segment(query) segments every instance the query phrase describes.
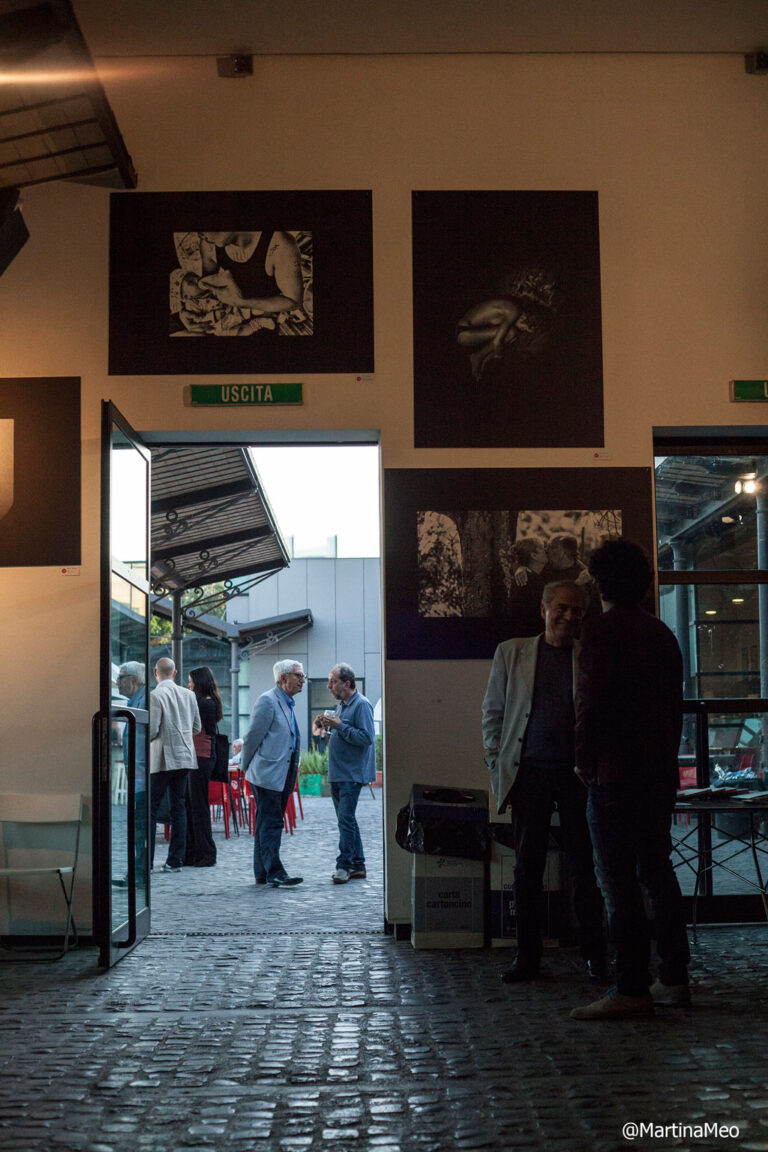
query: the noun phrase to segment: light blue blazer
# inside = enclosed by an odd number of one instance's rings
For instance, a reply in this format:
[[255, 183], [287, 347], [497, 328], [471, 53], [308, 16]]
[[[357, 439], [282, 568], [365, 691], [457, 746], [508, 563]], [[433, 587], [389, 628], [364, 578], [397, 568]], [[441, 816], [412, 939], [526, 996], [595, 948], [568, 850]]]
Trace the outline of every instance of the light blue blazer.
[[254, 706], [249, 729], [244, 740], [241, 759], [247, 781], [252, 785], [282, 792], [290, 766], [293, 740], [293, 731], [291, 721], [291, 710], [277, 686], [261, 695]]

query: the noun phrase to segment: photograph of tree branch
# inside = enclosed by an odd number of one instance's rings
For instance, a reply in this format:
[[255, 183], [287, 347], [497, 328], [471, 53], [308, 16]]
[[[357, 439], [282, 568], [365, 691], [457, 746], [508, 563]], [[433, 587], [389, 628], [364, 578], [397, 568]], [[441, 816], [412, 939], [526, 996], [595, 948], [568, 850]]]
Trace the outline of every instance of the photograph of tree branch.
[[536, 635], [542, 628], [540, 605], [543, 586], [554, 579], [572, 579], [585, 589], [588, 615], [600, 612], [599, 596], [588, 570], [590, 553], [605, 539], [625, 534], [650, 547], [650, 471], [646, 469], [612, 469], [486, 470], [397, 470], [385, 473], [385, 515], [399, 545], [387, 557], [387, 657], [405, 659], [491, 657], [495, 643], [511, 636]]

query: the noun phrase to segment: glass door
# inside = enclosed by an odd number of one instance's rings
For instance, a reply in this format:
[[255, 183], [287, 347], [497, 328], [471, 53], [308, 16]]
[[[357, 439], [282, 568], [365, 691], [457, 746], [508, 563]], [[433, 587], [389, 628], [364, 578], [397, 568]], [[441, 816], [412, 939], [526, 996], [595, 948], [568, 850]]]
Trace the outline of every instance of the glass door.
[[150, 497], [150, 452], [111, 403], [103, 403], [102, 430], [100, 710], [94, 718], [94, 931], [100, 950], [99, 964], [112, 966], [145, 937], [150, 927], [148, 757]]
[[[683, 897], [697, 900], [697, 920], [720, 922], [764, 920], [766, 913], [761, 857], [768, 843], [768, 495], [768, 441], [703, 441], [672, 436], [656, 438], [655, 485], [660, 616], [675, 633], [682, 651], [686, 705], [679, 765], [682, 802], [686, 791], [712, 789], [706, 800], [712, 811], [678, 813], [672, 830]], [[729, 797], [752, 792], [751, 807]]]

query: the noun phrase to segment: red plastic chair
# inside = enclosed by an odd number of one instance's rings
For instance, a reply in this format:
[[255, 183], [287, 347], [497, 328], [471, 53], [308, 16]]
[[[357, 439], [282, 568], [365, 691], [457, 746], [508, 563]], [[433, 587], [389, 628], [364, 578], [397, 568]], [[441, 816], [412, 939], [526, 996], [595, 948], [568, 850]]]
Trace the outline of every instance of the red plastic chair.
[[222, 783], [211, 781], [209, 784], [208, 795], [209, 804], [213, 810], [211, 818], [215, 818], [215, 809], [219, 806], [222, 810], [225, 833], [225, 838], [230, 838], [230, 819], [232, 815], [228, 788]]
[[[244, 779], [244, 793], [248, 801], [248, 827], [251, 834], [255, 834], [255, 824], [256, 802], [252, 787], [248, 781]], [[296, 825], [296, 816], [293, 795], [292, 793], [288, 800], [284, 817], [284, 830], [292, 836]]]
[[297, 776], [294, 790], [298, 804], [300, 816], [302, 820], [304, 819], [303, 808], [301, 799], [301, 795], [299, 787], [299, 777], [297, 773]]
[[296, 826], [296, 813], [293, 793], [289, 796], [284, 815], [284, 828], [290, 835], [294, 835], [294, 830]]
[[247, 806], [247, 812], [248, 830], [251, 835], [255, 835], [255, 824], [256, 802], [252, 787], [248, 781], [243, 776], [243, 793]]

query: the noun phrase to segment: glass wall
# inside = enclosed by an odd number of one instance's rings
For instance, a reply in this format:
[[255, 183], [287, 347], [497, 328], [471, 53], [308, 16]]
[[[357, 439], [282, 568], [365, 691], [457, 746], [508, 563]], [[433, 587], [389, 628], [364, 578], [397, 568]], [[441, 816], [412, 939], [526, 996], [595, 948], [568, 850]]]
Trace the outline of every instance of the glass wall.
[[[708, 715], [708, 746], [699, 773], [713, 785], [727, 784], [738, 774], [760, 787], [762, 778], [768, 775], [768, 743], [765, 739], [764, 701], [768, 694], [768, 447], [754, 453], [729, 445], [708, 452], [694, 446], [677, 445], [655, 459], [656, 518], [660, 616], [675, 633], [683, 651], [685, 696], [689, 700], [721, 700], [744, 705], [740, 714]], [[697, 782], [693, 740], [693, 717], [686, 718], [680, 756], [681, 784], [693, 788]]]

